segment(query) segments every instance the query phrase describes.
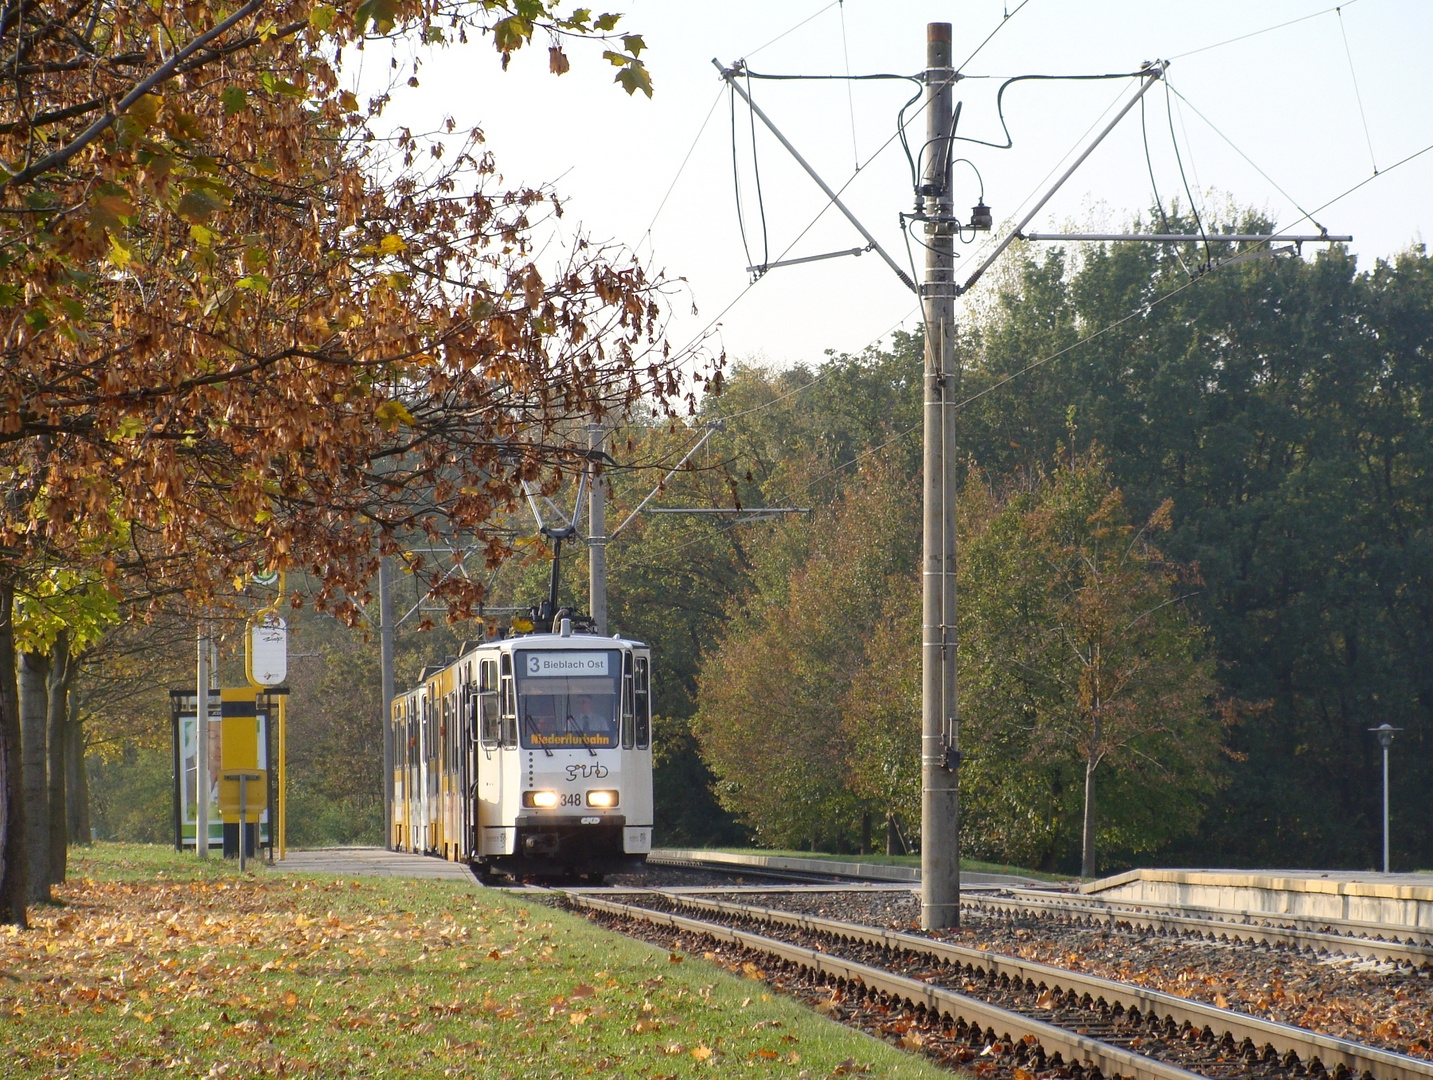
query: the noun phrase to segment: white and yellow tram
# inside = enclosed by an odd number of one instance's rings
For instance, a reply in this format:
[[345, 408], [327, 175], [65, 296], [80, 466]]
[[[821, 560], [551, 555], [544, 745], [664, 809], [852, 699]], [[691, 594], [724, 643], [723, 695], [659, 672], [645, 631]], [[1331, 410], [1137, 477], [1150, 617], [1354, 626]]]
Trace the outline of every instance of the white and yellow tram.
[[650, 651], [642, 642], [573, 632], [565, 619], [560, 632], [522, 635], [465, 647], [455, 660], [423, 670], [420, 684], [393, 699], [389, 733], [394, 752], [393, 811], [389, 839], [392, 848], [473, 863], [480, 874], [598, 875], [641, 866], [651, 848], [653, 816], [651, 737]]

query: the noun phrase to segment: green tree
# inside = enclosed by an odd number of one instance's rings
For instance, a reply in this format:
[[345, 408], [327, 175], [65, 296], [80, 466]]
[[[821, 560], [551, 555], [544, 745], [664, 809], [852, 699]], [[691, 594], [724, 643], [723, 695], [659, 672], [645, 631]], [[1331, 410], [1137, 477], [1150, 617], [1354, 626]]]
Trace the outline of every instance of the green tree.
[[904, 845], [916, 839], [921, 818], [920, 787], [921, 690], [919, 666], [921, 602], [918, 577], [913, 573], [892, 577], [878, 623], [871, 629], [863, 664], [842, 700], [840, 710], [849, 752], [848, 764], [852, 789], [885, 817], [887, 854], [900, 854]]
[[[1433, 768], [1426, 750], [1433, 735], [1433, 674], [1422, 660], [1433, 646], [1433, 582], [1426, 571], [1433, 542], [1433, 436], [1427, 404], [1433, 392], [1433, 268], [1421, 247], [1361, 270], [1337, 248], [1308, 260], [1262, 258], [1220, 268], [1191, 282], [1168, 250], [1128, 245], [1088, 251], [1076, 266], [1055, 255], [1012, 268], [1003, 289], [965, 341], [966, 394], [989, 390], [963, 410], [964, 446], [998, 482], [1050, 459], [1072, 409], [1083, 436], [1097, 441], [1136, 521], [1172, 498], [1170, 525], [1159, 545], [1174, 561], [1198, 567], [1204, 585], [1189, 602], [1210, 635], [1225, 694], [1258, 709], [1259, 722], [1233, 725], [1224, 782], [1199, 835], [1174, 844], [1163, 857], [1251, 865], [1367, 866], [1376, 862], [1380, 751], [1367, 729], [1385, 721], [1403, 727], [1405, 754], [1394, 771], [1395, 859], [1422, 866], [1433, 856]], [[1269, 223], [1235, 215], [1228, 224], [1258, 232]], [[1090, 338], [1050, 363], [1032, 365], [1083, 338]]]
[[841, 704], [865, 663], [867, 642], [896, 580], [913, 572], [916, 553], [916, 497], [913, 482], [878, 458], [868, 463], [832, 507], [784, 529], [801, 530], [808, 553], [802, 562], [767, 568], [755, 593], [739, 610], [721, 644], [704, 658], [699, 679], [699, 707], [694, 727], [704, 756], [718, 777], [720, 800], [770, 845], [852, 848], [861, 815], [873, 809], [853, 793], [849, 781], [852, 737], [861, 737], [843, 722]]
[[[1083, 797], [1080, 817], [1081, 874], [1093, 876], [1101, 840], [1122, 853], [1148, 853], [1198, 826], [1200, 797], [1210, 792], [1222, 734], [1212, 712], [1213, 664], [1205, 655], [1203, 635], [1185, 603], [1191, 576], [1152, 545], [1151, 535], [1168, 527], [1169, 504], [1163, 504], [1142, 528], [1135, 527], [1101, 460], [1092, 452], [1033, 478], [993, 512], [966, 545], [960, 620], [967, 736], [985, 754], [988, 734], [1007, 751], [1019, 746], [1019, 756], [1001, 763], [1067, 778]], [[1047, 796], [1025, 810], [1047, 818], [1053, 799]]]

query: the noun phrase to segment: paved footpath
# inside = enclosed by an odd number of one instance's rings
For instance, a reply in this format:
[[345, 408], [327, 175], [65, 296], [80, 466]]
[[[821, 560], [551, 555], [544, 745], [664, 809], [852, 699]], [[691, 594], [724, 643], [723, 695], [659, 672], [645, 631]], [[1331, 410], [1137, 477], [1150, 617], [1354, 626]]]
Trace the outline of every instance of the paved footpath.
[[476, 885], [476, 878], [467, 866], [431, 857], [373, 847], [337, 847], [300, 850], [289, 849], [286, 859], [276, 861], [269, 869], [276, 872], [318, 873], [357, 877], [368, 876], [416, 879], [461, 881]]

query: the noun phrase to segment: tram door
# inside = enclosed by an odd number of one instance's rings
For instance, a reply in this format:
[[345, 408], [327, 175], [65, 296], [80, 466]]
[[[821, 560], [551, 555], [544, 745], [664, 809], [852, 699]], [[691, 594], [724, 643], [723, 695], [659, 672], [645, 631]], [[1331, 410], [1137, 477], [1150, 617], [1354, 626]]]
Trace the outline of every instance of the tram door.
[[462, 786], [459, 803], [462, 823], [460, 859], [470, 859], [477, 851], [479, 727], [477, 690], [480, 660], [469, 660], [463, 668], [465, 678], [459, 700], [461, 719]]
[[498, 664], [497, 656], [482, 658], [479, 663], [476, 706], [478, 716], [477, 795], [475, 834], [480, 852], [483, 826], [498, 823], [500, 791], [500, 755], [501, 733]]
[[414, 852], [423, 852], [427, 850], [431, 821], [429, 799], [429, 760], [431, 737], [431, 699], [425, 688], [419, 699], [416, 781], [414, 791], [414, 801], [416, 810], [413, 848]]
[[393, 699], [387, 735], [392, 749], [393, 773], [390, 779], [393, 786], [392, 797], [392, 820], [388, 823], [389, 847], [401, 850], [404, 845], [404, 831], [406, 803], [406, 756], [407, 744], [406, 697]]
[[407, 802], [405, 818], [405, 849], [415, 852], [421, 851], [422, 814], [421, 723], [423, 693], [419, 691], [408, 695], [406, 711], [406, 724]]

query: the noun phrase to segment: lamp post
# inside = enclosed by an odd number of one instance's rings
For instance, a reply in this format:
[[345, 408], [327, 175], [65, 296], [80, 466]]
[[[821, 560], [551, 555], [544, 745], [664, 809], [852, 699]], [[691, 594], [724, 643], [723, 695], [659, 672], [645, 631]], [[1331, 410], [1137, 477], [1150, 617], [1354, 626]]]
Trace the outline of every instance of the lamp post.
[[1389, 749], [1395, 732], [1402, 730], [1385, 723], [1376, 728], [1367, 729], [1377, 734], [1382, 750], [1383, 792], [1383, 873], [1390, 873], [1389, 842]]

